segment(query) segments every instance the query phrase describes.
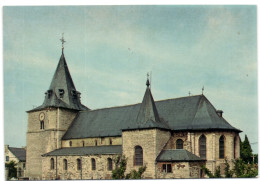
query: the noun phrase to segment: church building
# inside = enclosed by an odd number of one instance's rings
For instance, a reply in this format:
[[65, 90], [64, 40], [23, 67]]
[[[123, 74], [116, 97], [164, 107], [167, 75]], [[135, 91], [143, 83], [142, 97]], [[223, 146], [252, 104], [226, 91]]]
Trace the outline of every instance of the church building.
[[115, 164], [113, 160], [119, 156], [125, 156], [127, 160], [126, 173], [143, 166], [147, 167], [142, 177], [148, 179], [171, 178], [199, 178], [206, 177], [202, 171], [201, 166], [205, 165], [213, 174], [220, 165], [221, 174], [224, 174], [225, 158], [233, 169], [233, 161], [240, 156], [239, 134], [240, 130], [230, 125], [223, 117], [223, 111], [217, 110], [204, 95], [191, 96], [154, 101], [150, 87], [149, 79], [143, 86], [145, 93], [141, 103], [131, 105], [99, 109], [91, 109], [81, 103], [80, 98], [81, 93], [75, 87], [64, 56], [64, 47], [62, 53], [49, 88], [45, 93], [43, 104], [31, 110], [27, 111], [28, 115], [27, 145], [26, 156], [26, 177], [36, 180], [69, 179], [111, 179]]

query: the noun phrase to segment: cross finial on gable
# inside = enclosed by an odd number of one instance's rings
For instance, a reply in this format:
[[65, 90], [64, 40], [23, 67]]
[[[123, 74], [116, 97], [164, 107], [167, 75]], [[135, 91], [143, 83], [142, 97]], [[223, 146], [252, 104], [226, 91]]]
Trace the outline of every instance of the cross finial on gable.
[[150, 86], [149, 77], [149, 73], [147, 73], [147, 79], [146, 84], [148, 88]]
[[66, 42], [64, 38], [64, 33], [62, 33], [62, 38], [60, 40], [62, 43], [62, 53], [64, 49], [64, 43]]

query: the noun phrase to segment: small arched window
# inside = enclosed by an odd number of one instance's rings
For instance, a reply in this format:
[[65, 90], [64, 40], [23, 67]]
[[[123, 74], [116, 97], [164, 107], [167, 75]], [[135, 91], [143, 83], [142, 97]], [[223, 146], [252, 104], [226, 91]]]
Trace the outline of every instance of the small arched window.
[[67, 160], [65, 158], [63, 161], [63, 169], [66, 170], [67, 170]]
[[85, 142], [83, 140], [82, 142], [82, 147], [86, 146], [85, 145]]
[[109, 142], [111, 146], [112, 144], [112, 139], [110, 137]]
[[81, 170], [81, 159], [77, 159], [77, 170]]
[[108, 167], [107, 167], [110, 172], [113, 168], [112, 160], [113, 159], [109, 158], [107, 160]]
[[69, 144], [70, 147], [72, 147], [72, 141], [70, 141]]
[[95, 140], [95, 146], [97, 146], [97, 140]]
[[50, 160], [50, 169], [53, 170], [54, 168], [54, 159], [52, 157]]
[[96, 162], [94, 158], [91, 159], [92, 166], [92, 170], [96, 170]]
[[134, 164], [135, 165], [143, 165], [143, 150], [141, 146], [136, 146], [135, 149]]
[[21, 177], [22, 175], [22, 170], [19, 166], [18, 173], [18, 177]]
[[183, 149], [183, 140], [182, 139], [178, 139], [176, 142], [176, 149]]
[[219, 158], [224, 158], [225, 156], [225, 139], [224, 135], [222, 135], [219, 140]]
[[205, 135], [201, 135], [199, 139], [199, 150], [200, 158], [205, 159], [206, 159], [206, 139]]
[[40, 121], [40, 129], [44, 129], [44, 121]]

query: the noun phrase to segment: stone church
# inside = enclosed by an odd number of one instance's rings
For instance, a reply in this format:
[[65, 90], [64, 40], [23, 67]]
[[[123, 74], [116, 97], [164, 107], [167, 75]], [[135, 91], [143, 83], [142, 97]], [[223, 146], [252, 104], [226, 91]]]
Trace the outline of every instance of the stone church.
[[232, 160], [240, 157], [239, 135], [241, 131], [230, 125], [223, 117], [223, 111], [217, 110], [204, 95], [200, 95], [154, 101], [150, 87], [149, 79], [144, 86], [145, 92], [142, 102], [137, 104], [92, 110], [80, 102], [80, 92], [76, 90], [65, 59], [63, 47], [62, 54], [49, 88], [45, 93], [45, 97], [42, 105], [28, 111], [27, 149], [26, 156], [26, 176], [30, 179], [40, 179], [44, 180], [61, 179], [110, 179], [115, 165], [113, 161], [117, 156], [124, 155], [127, 159], [127, 166], [126, 173], [145, 165], [147, 168], [142, 177], [153, 179], [160, 178], [199, 178], [206, 177], [200, 168], [203, 164], [214, 173], [217, 167], [220, 166], [222, 175], [224, 171], [225, 158], [233, 168]]

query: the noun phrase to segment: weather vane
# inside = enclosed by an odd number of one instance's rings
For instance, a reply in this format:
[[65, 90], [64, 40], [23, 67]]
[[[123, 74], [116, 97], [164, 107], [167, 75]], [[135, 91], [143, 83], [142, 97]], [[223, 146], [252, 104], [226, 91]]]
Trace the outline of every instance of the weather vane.
[[189, 97], [191, 94], [189, 90], [189, 92]]
[[62, 43], [62, 51], [64, 48], [64, 44], [66, 41], [64, 39], [64, 33], [62, 33], [62, 38], [60, 40]]
[[203, 96], [204, 87], [203, 85], [202, 90], [202, 94]]
[[147, 74], [147, 81], [149, 78], [149, 71]]

